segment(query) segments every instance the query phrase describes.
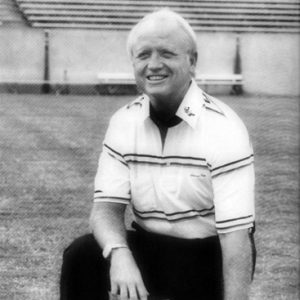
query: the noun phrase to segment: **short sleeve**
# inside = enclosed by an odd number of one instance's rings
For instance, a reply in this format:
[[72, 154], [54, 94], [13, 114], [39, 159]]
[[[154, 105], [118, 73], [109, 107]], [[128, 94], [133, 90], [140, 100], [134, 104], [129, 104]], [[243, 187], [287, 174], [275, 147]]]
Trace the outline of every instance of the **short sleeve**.
[[212, 179], [213, 183], [215, 212], [216, 214], [216, 228], [219, 233], [225, 233], [253, 227], [255, 217], [254, 210], [254, 169], [253, 164], [249, 164], [222, 174]]
[[94, 202], [112, 202], [116, 203], [129, 204], [130, 200], [130, 192], [129, 169], [127, 164], [123, 157], [124, 147], [124, 134], [122, 129], [124, 125], [122, 121], [114, 117], [113, 117], [110, 122], [109, 126], [107, 130], [103, 144], [102, 151], [100, 155], [97, 172], [95, 178]]
[[214, 198], [216, 225], [217, 233], [225, 233], [237, 230], [251, 228], [254, 224], [255, 215], [254, 200], [254, 187], [255, 183], [254, 166], [254, 158], [253, 151], [247, 130], [242, 122], [238, 117], [234, 115], [229, 119], [226, 117], [219, 123], [217, 135], [212, 134], [210, 153], [210, 160], [211, 176]]

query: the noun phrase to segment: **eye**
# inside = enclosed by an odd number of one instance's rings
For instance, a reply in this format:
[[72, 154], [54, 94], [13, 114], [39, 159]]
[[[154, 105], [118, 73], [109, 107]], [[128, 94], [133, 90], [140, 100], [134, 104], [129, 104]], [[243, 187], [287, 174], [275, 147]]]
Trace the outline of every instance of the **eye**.
[[150, 54], [150, 52], [146, 51], [144, 51], [139, 53], [136, 55], [136, 59], [137, 58], [141, 60], [144, 60], [148, 58], [149, 58]]
[[161, 57], [167, 58], [171, 58], [175, 56], [176, 56], [176, 54], [170, 51], [165, 50], [163, 51], [162, 51], [161, 55], [163, 56]]

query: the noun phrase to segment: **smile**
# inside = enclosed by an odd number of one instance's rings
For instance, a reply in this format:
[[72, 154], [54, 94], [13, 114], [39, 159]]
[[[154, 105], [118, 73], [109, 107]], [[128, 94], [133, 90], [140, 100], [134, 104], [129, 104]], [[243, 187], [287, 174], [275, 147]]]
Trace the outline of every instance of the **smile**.
[[153, 81], [154, 82], [163, 80], [169, 76], [166, 75], [150, 75], [146, 77], [149, 81]]

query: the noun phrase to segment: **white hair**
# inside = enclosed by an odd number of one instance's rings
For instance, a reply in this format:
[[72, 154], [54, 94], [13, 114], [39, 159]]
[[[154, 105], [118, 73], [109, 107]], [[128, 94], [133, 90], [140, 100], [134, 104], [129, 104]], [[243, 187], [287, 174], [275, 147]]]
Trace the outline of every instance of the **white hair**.
[[141, 25], [147, 21], [176, 21], [179, 26], [183, 31], [185, 33], [188, 40], [188, 45], [190, 54], [194, 54], [197, 53], [197, 49], [196, 36], [194, 31], [187, 21], [183, 17], [177, 13], [168, 8], [164, 8], [153, 12], [146, 15], [133, 27], [129, 33], [127, 40], [127, 51], [130, 57], [132, 54], [132, 49], [135, 41], [139, 33], [139, 28], [140, 30]]

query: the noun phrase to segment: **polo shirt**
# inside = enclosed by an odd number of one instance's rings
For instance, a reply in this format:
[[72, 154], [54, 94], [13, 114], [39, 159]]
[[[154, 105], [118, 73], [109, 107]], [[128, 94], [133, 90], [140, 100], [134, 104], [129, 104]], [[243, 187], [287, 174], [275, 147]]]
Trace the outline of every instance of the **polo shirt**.
[[94, 202], [113, 202], [131, 206], [136, 222], [147, 231], [183, 238], [202, 238], [253, 227], [255, 215], [254, 208], [254, 178], [253, 151], [245, 125], [232, 109], [220, 101], [204, 93], [193, 80], [175, 115], [183, 120], [168, 130], [163, 147], [159, 130], [150, 117], [150, 102], [146, 95], [141, 96], [115, 113], [111, 119], [104, 140], [95, 181]]

